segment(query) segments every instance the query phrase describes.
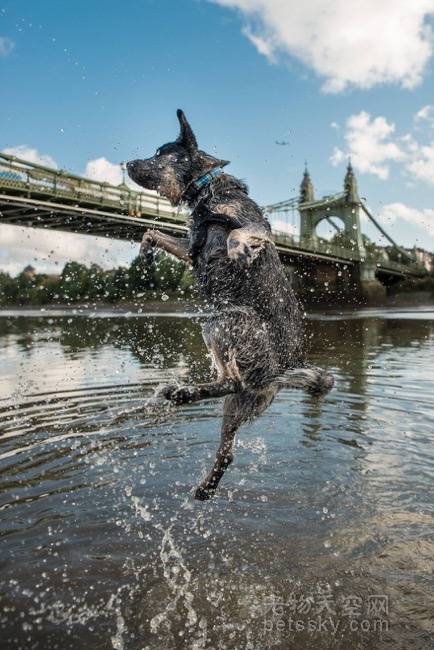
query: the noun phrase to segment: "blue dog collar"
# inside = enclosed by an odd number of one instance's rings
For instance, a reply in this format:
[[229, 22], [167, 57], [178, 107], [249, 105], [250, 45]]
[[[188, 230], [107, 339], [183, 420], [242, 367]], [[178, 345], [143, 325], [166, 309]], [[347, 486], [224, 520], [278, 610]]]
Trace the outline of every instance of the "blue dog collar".
[[224, 171], [219, 167], [215, 168], [198, 179], [190, 184], [184, 193], [183, 198], [188, 201], [194, 198], [204, 187], [210, 183], [212, 179]]
[[194, 182], [198, 189], [202, 189], [205, 186], [216, 176], [223, 172], [223, 168], [215, 168]]

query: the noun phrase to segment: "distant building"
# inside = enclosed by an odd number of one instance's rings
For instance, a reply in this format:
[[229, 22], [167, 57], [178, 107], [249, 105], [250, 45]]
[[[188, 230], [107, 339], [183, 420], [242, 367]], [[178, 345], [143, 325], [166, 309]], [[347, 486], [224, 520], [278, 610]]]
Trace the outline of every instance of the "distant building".
[[434, 275], [434, 255], [433, 253], [417, 247], [415, 247], [409, 251], [413, 256], [417, 262], [427, 270], [429, 274]]
[[34, 277], [35, 275], [36, 270], [33, 266], [29, 264], [24, 268], [23, 273], [29, 277]]
[[[421, 248], [413, 247], [412, 249], [406, 248], [400, 249], [408, 253], [409, 257], [413, 259], [417, 264], [425, 268], [430, 275], [434, 275], [434, 254]], [[376, 246], [384, 261], [394, 261], [406, 264], [406, 259], [401, 254], [397, 248], [390, 246]]]

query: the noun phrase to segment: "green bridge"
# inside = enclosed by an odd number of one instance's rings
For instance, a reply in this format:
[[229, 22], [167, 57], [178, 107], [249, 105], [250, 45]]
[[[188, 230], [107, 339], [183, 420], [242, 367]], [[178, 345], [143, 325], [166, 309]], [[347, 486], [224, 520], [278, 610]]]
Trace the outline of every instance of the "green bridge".
[[[274, 239], [283, 263], [295, 269], [294, 280], [302, 278], [302, 285], [323, 286], [344, 292], [381, 293], [382, 287], [409, 276], [423, 276], [427, 271], [414, 260], [409, 252], [399, 247], [374, 219], [358, 195], [356, 179], [349, 164], [342, 193], [315, 200], [309, 173], [305, 171], [298, 198], [267, 206], [263, 208], [272, 225], [279, 216], [291, 212], [299, 214], [299, 236], [273, 230]], [[139, 242], [145, 230], [155, 228], [181, 237], [187, 232], [185, 211], [173, 208], [167, 200], [152, 192], [131, 190], [124, 182], [118, 186], [98, 182], [30, 162], [0, 152], [0, 223], [93, 235]], [[401, 262], [391, 261], [383, 249], [367, 248], [362, 234], [360, 215], [362, 211], [399, 254]], [[317, 235], [318, 225], [325, 220], [339, 232], [338, 244]], [[339, 220], [341, 227], [336, 224], [335, 217]]]

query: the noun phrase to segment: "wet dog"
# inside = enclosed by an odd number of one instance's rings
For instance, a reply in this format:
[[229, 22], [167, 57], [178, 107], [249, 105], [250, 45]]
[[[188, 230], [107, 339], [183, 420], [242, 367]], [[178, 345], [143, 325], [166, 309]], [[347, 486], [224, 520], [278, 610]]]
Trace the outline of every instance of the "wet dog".
[[188, 403], [202, 398], [225, 396], [220, 442], [213, 467], [196, 490], [196, 499], [208, 500], [215, 491], [221, 478], [233, 459], [235, 433], [242, 423], [257, 417], [270, 405], [278, 391], [284, 387], [299, 388], [314, 396], [326, 394], [333, 386], [333, 376], [322, 369], [307, 365], [303, 360], [301, 318], [298, 303], [281, 265], [272, 237], [270, 226], [257, 204], [249, 197], [246, 184], [222, 170], [229, 162], [218, 159], [200, 150], [193, 132], [182, 111], [177, 111], [181, 133], [175, 141], [161, 146], [152, 158], [128, 162], [128, 175], [142, 187], [156, 191], [174, 205], [187, 204], [192, 213], [188, 238], [172, 237], [155, 230], [144, 233], [141, 248], [141, 256], [147, 264], [152, 263], [155, 247], [160, 248], [191, 264], [201, 292], [208, 302], [213, 313], [203, 328], [203, 335], [218, 377], [213, 383], [170, 385], [163, 390], [164, 397], [176, 403]]

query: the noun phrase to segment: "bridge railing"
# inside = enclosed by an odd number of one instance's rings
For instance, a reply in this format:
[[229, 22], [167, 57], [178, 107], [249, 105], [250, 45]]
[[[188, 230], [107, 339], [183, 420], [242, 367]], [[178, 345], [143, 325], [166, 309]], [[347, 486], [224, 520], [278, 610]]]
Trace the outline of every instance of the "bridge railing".
[[318, 238], [314, 241], [284, 232], [273, 230], [273, 238], [276, 245], [288, 249], [293, 248], [298, 251], [302, 250], [307, 252], [352, 262], [370, 263], [379, 269], [386, 268], [389, 270], [405, 273], [411, 270], [413, 274], [418, 271], [422, 274], [426, 273], [425, 267], [417, 262], [399, 262], [388, 259], [382, 250], [371, 251], [371, 250], [360, 251], [354, 247], [331, 242], [325, 239]]
[[319, 254], [336, 257], [340, 259], [347, 259], [356, 261], [360, 261], [362, 257], [357, 250], [350, 246], [344, 246], [319, 238], [314, 241], [308, 239], [278, 231], [273, 231], [273, 235], [276, 245], [280, 245], [289, 248], [293, 247], [298, 250], [302, 249], [311, 252], [316, 252]]
[[185, 222], [185, 214], [172, 207], [168, 200], [160, 197], [155, 193], [144, 191], [136, 191], [123, 184], [116, 186], [105, 183], [84, 178], [37, 164], [31, 164], [26, 161], [4, 153], [0, 153], [0, 188], [16, 194], [24, 194], [29, 198], [48, 198], [53, 201], [65, 202], [85, 207], [101, 209], [136, 216], [153, 216], [172, 221]]

